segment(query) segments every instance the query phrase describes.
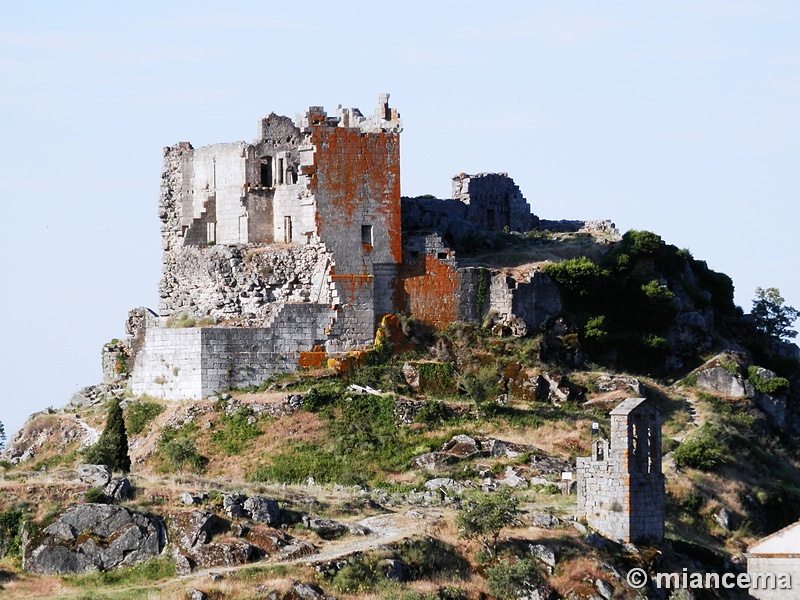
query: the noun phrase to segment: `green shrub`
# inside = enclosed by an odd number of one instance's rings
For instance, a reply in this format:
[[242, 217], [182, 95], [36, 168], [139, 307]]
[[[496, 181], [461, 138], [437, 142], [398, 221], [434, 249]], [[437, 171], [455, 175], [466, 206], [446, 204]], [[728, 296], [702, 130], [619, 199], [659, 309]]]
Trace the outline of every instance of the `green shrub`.
[[137, 435], [143, 432], [146, 426], [156, 418], [160, 413], [164, 411], [164, 406], [156, 402], [140, 400], [129, 404], [125, 410], [125, 422], [128, 434], [133, 435]]
[[696, 514], [704, 504], [705, 500], [703, 496], [699, 494], [691, 493], [681, 504], [684, 509], [688, 512], [692, 514]]
[[641, 343], [643, 347], [648, 350], [662, 350], [666, 348], [667, 344], [667, 340], [663, 337], [650, 333], [641, 336]]
[[415, 422], [431, 425], [439, 425], [444, 423], [449, 417], [449, 411], [445, 404], [440, 401], [434, 400], [427, 400], [420, 408], [414, 418]]
[[127, 433], [119, 398], [114, 398], [110, 403], [105, 427], [97, 442], [84, 451], [84, 459], [87, 463], [107, 465], [113, 471], [121, 471], [127, 474], [130, 470], [131, 463], [128, 451]]
[[366, 482], [366, 478], [374, 472], [368, 468], [360, 468], [360, 465], [344, 456], [321, 450], [315, 444], [305, 443], [293, 447], [289, 451], [273, 455], [271, 464], [257, 468], [250, 479], [259, 482], [296, 483], [304, 483], [312, 476], [317, 483], [339, 483], [343, 485], [362, 485]]
[[20, 555], [21, 545], [21, 526], [25, 518], [25, 512], [20, 508], [10, 508], [0, 513], [0, 559], [7, 554], [15, 557]]
[[722, 358], [719, 363], [727, 372], [733, 375], [739, 375], [741, 368], [738, 362], [734, 361], [734, 360]]
[[784, 392], [788, 389], [789, 385], [788, 379], [781, 377], [764, 378], [759, 375], [759, 367], [755, 366], [750, 366], [748, 370], [748, 380], [754, 385], [755, 389], [764, 394], [779, 394]]
[[705, 471], [714, 471], [727, 461], [727, 449], [720, 439], [721, 431], [715, 427], [704, 424], [694, 436], [680, 443], [673, 454], [676, 465], [680, 467], [690, 467]]
[[102, 487], [92, 487], [87, 490], [84, 494], [84, 498], [85, 502], [90, 503], [107, 503], [108, 499]]
[[167, 320], [167, 327], [174, 328], [186, 328], [195, 327], [197, 323], [196, 319], [188, 314], [186, 311], [181, 311], [176, 315], [171, 315]]
[[600, 315], [588, 319], [584, 327], [584, 339], [590, 341], [598, 343], [603, 341], [607, 338], [608, 334], [606, 320], [605, 316]]
[[692, 373], [687, 376], [682, 380], [681, 385], [688, 387], [694, 387], [697, 385], [698, 377], [698, 373]]
[[634, 256], [649, 255], [654, 255], [660, 251], [665, 245], [661, 237], [654, 233], [644, 230], [628, 230], [623, 236], [622, 245], [628, 253]]
[[157, 445], [158, 452], [168, 470], [182, 471], [187, 469], [194, 472], [200, 472], [204, 470], [208, 462], [207, 458], [198, 453], [193, 437], [197, 425], [176, 429], [168, 428], [163, 431]]
[[338, 592], [352, 594], [368, 592], [375, 588], [382, 578], [379, 572], [377, 562], [373, 560], [368, 560], [350, 559], [347, 564], [337, 571], [333, 578], [332, 582], [333, 586]]
[[303, 409], [310, 412], [317, 412], [336, 403], [341, 400], [343, 391], [341, 385], [326, 383], [316, 385], [310, 388], [303, 397]]
[[421, 362], [416, 365], [419, 376], [420, 387], [423, 391], [434, 394], [448, 394], [452, 393], [455, 387], [455, 376], [456, 372], [455, 368], [451, 363], [431, 362]]
[[254, 419], [252, 410], [246, 407], [242, 407], [230, 415], [223, 415], [220, 420], [220, 428], [213, 433], [211, 437], [212, 442], [227, 455], [240, 454], [245, 448], [247, 442], [260, 436], [262, 432], [256, 422], [250, 422]]
[[415, 580], [444, 578], [466, 578], [471, 570], [469, 564], [460, 553], [457, 548], [441, 540], [428, 536], [404, 540], [397, 548], [398, 558], [405, 564], [409, 579]]
[[608, 276], [608, 272], [601, 268], [585, 257], [581, 257], [543, 266], [542, 271], [557, 283], [559, 287], [573, 297], [584, 298], [593, 294]]
[[513, 600], [524, 597], [530, 597], [530, 593], [537, 585], [541, 584], [542, 580], [538, 566], [534, 560], [530, 559], [513, 562], [505, 559], [486, 570], [486, 574], [489, 592], [500, 600]]

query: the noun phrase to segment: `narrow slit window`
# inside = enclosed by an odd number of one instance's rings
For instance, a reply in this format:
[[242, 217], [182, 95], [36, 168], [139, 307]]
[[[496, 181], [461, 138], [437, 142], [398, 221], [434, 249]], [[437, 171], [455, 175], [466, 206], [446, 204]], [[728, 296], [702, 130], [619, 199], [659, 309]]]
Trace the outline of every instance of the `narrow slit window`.
[[284, 216], [284, 242], [288, 244], [292, 242], [292, 220], [291, 216]]

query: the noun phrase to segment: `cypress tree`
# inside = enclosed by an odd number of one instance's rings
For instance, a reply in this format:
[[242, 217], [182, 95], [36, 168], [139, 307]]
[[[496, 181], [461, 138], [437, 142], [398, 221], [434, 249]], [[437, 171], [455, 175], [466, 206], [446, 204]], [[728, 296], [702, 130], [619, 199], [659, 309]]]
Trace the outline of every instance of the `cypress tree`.
[[88, 462], [107, 465], [113, 471], [121, 471], [126, 474], [130, 471], [131, 463], [128, 453], [128, 443], [127, 436], [120, 399], [116, 398], [111, 403], [105, 427], [97, 443], [85, 451], [84, 457]]

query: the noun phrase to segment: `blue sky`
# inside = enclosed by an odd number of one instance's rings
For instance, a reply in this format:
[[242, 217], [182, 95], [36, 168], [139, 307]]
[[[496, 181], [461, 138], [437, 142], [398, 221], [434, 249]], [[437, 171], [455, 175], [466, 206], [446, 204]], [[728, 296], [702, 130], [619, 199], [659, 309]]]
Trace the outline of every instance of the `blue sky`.
[[800, 288], [793, 265], [799, 254], [800, 197], [800, 4], [792, 1], [554, 2], [324, 2], [260, 2], [17, 2], [5, 7], [0, 22], [0, 190], [5, 227], [0, 304], [4, 318], [0, 374], [3, 384], [0, 418], [10, 434], [34, 411], [63, 405], [77, 388], [100, 381], [100, 347], [113, 337], [122, 337], [126, 311], [140, 305], [156, 307], [161, 255], [157, 207], [162, 146], [185, 140], [199, 145], [255, 138], [257, 121], [271, 112], [293, 116], [310, 105], [356, 106], [371, 112], [380, 92], [389, 92], [405, 123], [401, 145], [403, 194], [450, 195], [450, 176], [460, 172], [504, 171], [514, 178], [537, 214], [545, 218], [610, 218], [622, 229], [650, 229], [734, 278], [737, 302], [748, 311], [755, 286], [777, 286], [791, 305], [800, 307]]

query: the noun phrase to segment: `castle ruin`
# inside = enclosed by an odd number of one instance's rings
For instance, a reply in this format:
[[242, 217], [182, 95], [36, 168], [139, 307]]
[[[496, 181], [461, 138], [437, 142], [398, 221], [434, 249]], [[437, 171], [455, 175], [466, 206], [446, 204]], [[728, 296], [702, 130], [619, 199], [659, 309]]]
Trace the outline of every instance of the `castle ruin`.
[[578, 517], [586, 519], [588, 525], [607, 538], [624, 542], [659, 542], [663, 539], [665, 508], [664, 476], [661, 469], [661, 425], [659, 410], [648, 403], [645, 398], [627, 398], [610, 412], [611, 426], [610, 441], [596, 436], [592, 441], [592, 457], [577, 457], [577, 471]]
[[[358, 109], [338, 107], [333, 117], [317, 106], [294, 119], [272, 114], [260, 121], [257, 140], [194, 148], [187, 141], [165, 148], [159, 206], [163, 247], [159, 312], [142, 309], [132, 311], [127, 322], [128, 340], [105, 348], [104, 369], [107, 380], [127, 376], [133, 393], [171, 399], [199, 398], [221, 390], [256, 384], [276, 373], [319, 364], [326, 357], [370, 347], [382, 316], [402, 312], [436, 328], [455, 321], [480, 321], [488, 316], [519, 336], [536, 329], [561, 309], [555, 285], [539, 271], [515, 278], [499, 271], [460, 265], [454, 249], [456, 239], [478, 231], [528, 231], [539, 223], [514, 181], [503, 173], [459, 174], [453, 178], [453, 199], [401, 198], [399, 144], [402, 122], [383, 93], [374, 112], [366, 118]], [[122, 361], [128, 369], [115, 369]]]

